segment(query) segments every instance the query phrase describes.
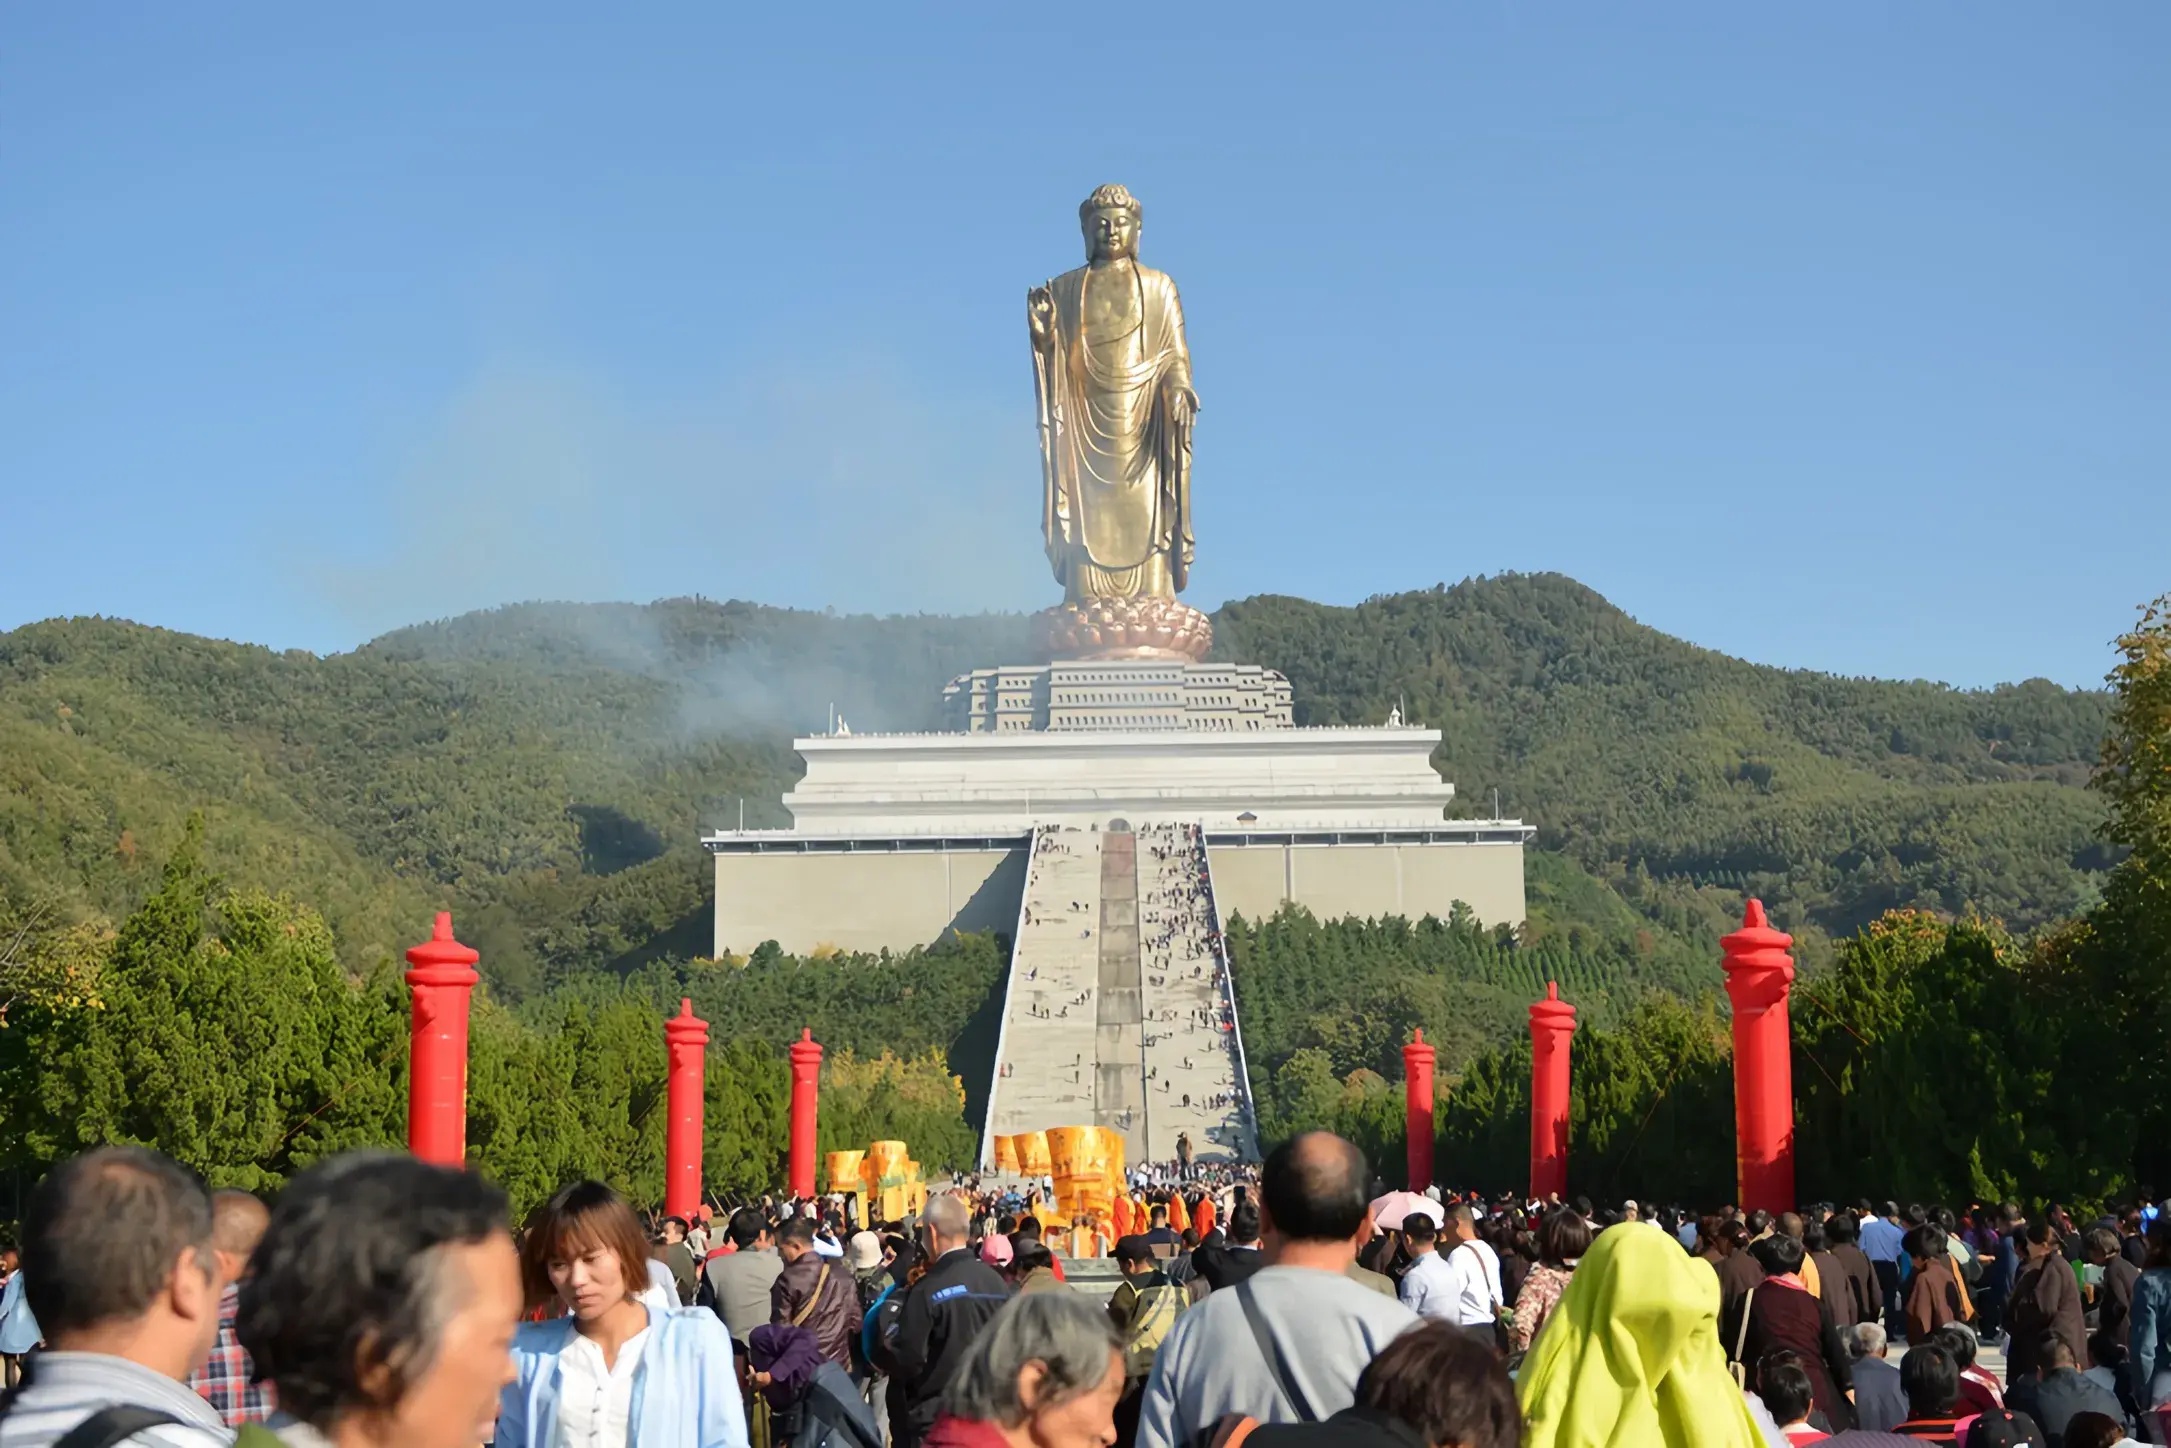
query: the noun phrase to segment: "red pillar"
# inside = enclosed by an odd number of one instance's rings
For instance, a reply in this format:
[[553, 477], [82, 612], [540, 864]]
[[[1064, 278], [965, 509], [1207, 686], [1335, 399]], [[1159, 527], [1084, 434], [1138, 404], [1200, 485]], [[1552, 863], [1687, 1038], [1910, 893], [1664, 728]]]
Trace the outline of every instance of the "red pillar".
[[1548, 981], [1546, 999], [1532, 1004], [1528, 1010], [1532, 1047], [1530, 1196], [1539, 1200], [1565, 1197], [1571, 1075], [1571, 1037], [1576, 1028], [1576, 1007], [1560, 999], [1557, 982]]
[[816, 1194], [816, 1157], [818, 1080], [823, 1048], [812, 1040], [810, 1029], [803, 1028], [801, 1039], [790, 1046], [789, 1053], [792, 1076], [788, 1189], [795, 1196], [805, 1200]]
[[1745, 1210], [1761, 1208], [1776, 1213], [1795, 1209], [1793, 1105], [1791, 1087], [1791, 1045], [1788, 1002], [1795, 966], [1788, 952], [1792, 937], [1769, 926], [1760, 900], [1747, 903], [1743, 928], [1722, 938], [1727, 991], [1732, 1003], [1737, 1134], [1737, 1177], [1740, 1203]]
[[458, 1167], [464, 1165], [466, 1088], [471, 992], [479, 978], [474, 968], [480, 954], [454, 940], [450, 912], [437, 913], [432, 939], [405, 952], [410, 967], [405, 976], [412, 998], [408, 1144], [411, 1152], [427, 1162]]
[[666, 1022], [665, 1033], [668, 1054], [665, 1213], [692, 1221], [702, 1198], [702, 1166], [705, 1054], [708, 1041], [708, 1024], [693, 1014], [690, 999], [682, 998], [680, 1014]]
[[1436, 1058], [1435, 1048], [1424, 1042], [1422, 1030], [1417, 1028], [1412, 1042], [1402, 1048], [1405, 1070], [1407, 1155], [1407, 1189], [1421, 1193], [1432, 1184], [1435, 1136], [1434, 1115], [1434, 1074]]

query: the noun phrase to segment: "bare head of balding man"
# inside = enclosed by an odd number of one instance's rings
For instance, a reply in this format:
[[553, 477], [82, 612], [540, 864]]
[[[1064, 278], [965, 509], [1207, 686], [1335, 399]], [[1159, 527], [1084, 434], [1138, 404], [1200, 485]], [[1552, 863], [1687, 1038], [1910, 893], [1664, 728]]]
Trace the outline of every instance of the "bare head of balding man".
[[933, 1254], [938, 1255], [967, 1246], [969, 1239], [970, 1211], [964, 1200], [954, 1195], [946, 1194], [930, 1198], [922, 1217], [930, 1237]]
[[1265, 1240], [1271, 1261], [1278, 1265], [1312, 1266], [1340, 1273], [1352, 1263], [1363, 1236], [1369, 1235], [1370, 1213], [1365, 1188], [1369, 1171], [1363, 1154], [1355, 1145], [1329, 1131], [1300, 1134], [1277, 1147], [1267, 1158], [1261, 1172], [1261, 1202]]
[[213, 1220], [212, 1245], [219, 1264], [221, 1285], [238, 1281], [264, 1235], [269, 1222], [269, 1209], [251, 1193], [232, 1189], [223, 1189], [213, 1194], [212, 1204]]

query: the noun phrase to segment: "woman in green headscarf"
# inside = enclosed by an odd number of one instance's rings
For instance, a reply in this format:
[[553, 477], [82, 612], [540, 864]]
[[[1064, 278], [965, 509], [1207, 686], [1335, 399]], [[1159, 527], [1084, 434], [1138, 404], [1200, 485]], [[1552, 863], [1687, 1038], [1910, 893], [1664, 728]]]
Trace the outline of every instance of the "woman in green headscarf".
[[1640, 1223], [1625, 1223], [1602, 1232], [1583, 1259], [1521, 1368], [1516, 1388], [1526, 1424], [1523, 1448], [1761, 1448], [1767, 1440], [1728, 1368], [1717, 1330], [1721, 1294], [1716, 1276], [1664, 1233]]

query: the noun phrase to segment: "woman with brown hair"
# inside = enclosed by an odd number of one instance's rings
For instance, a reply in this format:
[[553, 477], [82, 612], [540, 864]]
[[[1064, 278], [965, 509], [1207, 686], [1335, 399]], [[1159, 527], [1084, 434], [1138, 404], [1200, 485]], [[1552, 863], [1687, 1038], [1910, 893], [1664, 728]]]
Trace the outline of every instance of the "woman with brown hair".
[[1811, 1382], [1814, 1403], [1834, 1433], [1854, 1426], [1854, 1414], [1847, 1394], [1851, 1386], [1851, 1356], [1842, 1344], [1828, 1310], [1816, 1294], [1810, 1293], [1799, 1275], [1805, 1249], [1799, 1240], [1774, 1233], [1751, 1248], [1765, 1276], [1736, 1305], [1722, 1314], [1720, 1339], [1732, 1360], [1752, 1376], [1756, 1367], [1772, 1353], [1783, 1350], [1793, 1353]]
[[1514, 1318], [1509, 1333], [1511, 1352], [1525, 1352], [1564, 1292], [1579, 1260], [1590, 1247], [1593, 1235], [1590, 1224], [1571, 1207], [1562, 1206], [1551, 1209], [1540, 1222], [1536, 1235], [1539, 1262], [1530, 1269], [1515, 1300]]
[[638, 1296], [648, 1285], [649, 1246], [638, 1219], [623, 1198], [601, 1183], [584, 1182], [560, 1190], [529, 1219], [520, 1252], [524, 1283], [531, 1302], [555, 1295], [569, 1315], [520, 1327], [512, 1348], [518, 1376], [503, 1394], [496, 1438], [499, 1448], [554, 1448], [563, 1441], [603, 1448], [747, 1448], [746, 1426], [730, 1337], [713, 1313], [645, 1305]]
[[2061, 1237], [2048, 1220], [2029, 1222], [2020, 1243], [2022, 1262], [2007, 1300], [2004, 1325], [2009, 1337], [2006, 1371], [2008, 1382], [2025, 1380], [2039, 1369], [2036, 1344], [2042, 1332], [2056, 1332], [2072, 1351], [2077, 1365], [2089, 1362], [2080, 1290], [2072, 1267], [2063, 1255]]

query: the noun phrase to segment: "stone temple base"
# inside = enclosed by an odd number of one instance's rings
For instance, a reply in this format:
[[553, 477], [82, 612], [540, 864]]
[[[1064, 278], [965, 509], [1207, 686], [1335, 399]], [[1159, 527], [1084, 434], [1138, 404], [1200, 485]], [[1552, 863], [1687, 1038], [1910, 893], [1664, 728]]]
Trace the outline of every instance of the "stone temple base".
[[1198, 661], [1211, 649], [1212, 627], [1208, 616], [1175, 599], [1150, 597], [1129, 599], [1094, 599], [1079, 603], [1068, 602], [1033, 616], [1032, 642], [1050, 660], [1153, 660]]

